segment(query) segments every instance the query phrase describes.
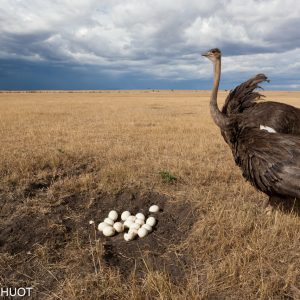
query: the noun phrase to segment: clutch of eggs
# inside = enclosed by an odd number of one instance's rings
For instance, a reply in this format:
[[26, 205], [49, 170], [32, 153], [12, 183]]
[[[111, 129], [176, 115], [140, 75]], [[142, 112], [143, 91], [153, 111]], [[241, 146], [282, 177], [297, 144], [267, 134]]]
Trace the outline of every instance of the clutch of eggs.
[[[117, 233], [121, 233], [128, 229], [128, 232], [124, 234], [125, 241], [131, 241], [137, 237], [142, 238], [148, 235], [153, 229], [156, 224], [156, 219], [152, 216], [147, 217], [142, 213], [137, 213], [136, 215], [132, 215], [129, 211], [123, 211], [120, 217], [120, 221], [117, 221], [119, 217], [118, 212], [114, 210], [111, 210], [108, 215], [97, 227], [99, 231], [103, 233], [103, 235], [109, 237], [113, 236]], [[155, 213], [159, 212], [160, 208], [156, 205], [152, 205], [149, 209], [149, 213]], [[94, 224], [94, 221], [90, 220], [88, 224]]]

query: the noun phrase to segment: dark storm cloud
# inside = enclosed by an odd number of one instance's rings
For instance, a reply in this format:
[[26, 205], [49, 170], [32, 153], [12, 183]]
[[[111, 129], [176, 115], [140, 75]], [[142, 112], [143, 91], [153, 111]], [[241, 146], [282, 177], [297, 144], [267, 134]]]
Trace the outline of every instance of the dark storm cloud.
[[201, 52], [212, 47], [221, 47], [224, 57], [223, 80], [227, 81], [258, 72], [266, 72], [270, 77], [293, 79], [299, 72], [300, 66], [296, 63], [300, 57], [300, 35], [298, 29], [300, 25], [300, 5], [298, 1], [290, 0], [284, 2], [275, 0], [257, 1], [220, 0], [216, 1], [182, 0], [122, 0], [100, 1], [92, 0], [65, 0], [53, 2], [44, 0], [4, 0], [0, 10], [0, 32], [1, 36], [0, 55], [1, 62], [10, 61], [11, 72], [15, 70], [13, 60], [21, 65], [39, 66], [39, 77], [48, 76], [47, 68], [59, 73], [59, 68], [64, 68], [66, 73], [82, 78], [90, 77], [90, 81], [94, 82], [93, 76], [100, 76], [108, 86], [113, 80], [120, 88], [129, 76], [133, 80], [142, 79], [135, 84], [141, 84], [143, 78], [148, 82], [159, 83], [182, 82], [189, 86], [196, 80], [201, 79], [204, 83], [211, 78], [211, 65], [200, 57]]

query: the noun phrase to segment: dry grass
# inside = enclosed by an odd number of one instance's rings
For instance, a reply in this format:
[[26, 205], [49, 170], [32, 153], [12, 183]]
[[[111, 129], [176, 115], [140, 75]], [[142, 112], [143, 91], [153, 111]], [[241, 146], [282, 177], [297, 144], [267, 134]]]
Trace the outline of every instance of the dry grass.
[[[240, 170], [235, 166], [229, 149], [209, 115], [208, 103], [209, 91], [176, 92], [162, 91], [108, 91], [96, 93], [0, 93], [0, 100], [0, 173], [1, 229], [18, 220], [18, 216], [41, 214], [47, 219], [56, 207], [69, 197], [83, 195], [87, 203], [99, 193], [115, 193], [130, 187], [141, 191], [150, 189], [167, 195], [175, 202], [190, 203], [194, 210], [195, 224], [181, 245], [169, 245], [171, 249], [192, 258], [179, 285], [165, 272], [150, 270], [141, 278], [133, 272], [126, 280], [120, 276], [118, 269], [105, 266], [102, 261], [103, 247], [92, 233], [88, 242], [82, 240], [76, 232], [64, 242], [64, 246], [58, 250], [49, 242], [41, 244], [37, 242], [29, 253], [0, 253], [0, 286], [34, 286], [37, 299], [280, 299], [300, 299], [300, 218], [294, 213], [284, 213], [278, 210], [267, 216], [260, 206], [266, 196], [254, 190], [242, 177]], [[277, 100], [299, 106], [300, 93], [284, 92], [266, 92], [267, 98]], [[177, 184], [169, 185], [162, 181], [159, 172], [168, 170], [178, 178]], [[47, 224], [47, 230], [57, 233], [60, 229], [59, 220], [52, 219]], [[69, 217], [78, 220], [84, 216], [78, 213], [75, 206]], [[220, 102], [227, 93], [220, 92]]]

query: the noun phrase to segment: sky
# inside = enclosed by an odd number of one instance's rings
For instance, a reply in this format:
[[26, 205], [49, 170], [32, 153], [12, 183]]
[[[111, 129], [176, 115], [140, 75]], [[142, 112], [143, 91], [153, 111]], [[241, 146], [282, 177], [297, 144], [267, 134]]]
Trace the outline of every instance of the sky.
[[0, 0], [0, 89], [19, 90], [44, 89], [73, 89], [77, 90], [92, 89], [210, 89], [212, 84], [212, 64], [200, 54], [216, 46], [222, 50], [222, 68], [221, 89], [229, 89], [258, 73], [265, 73], [271, 81], [262, 86], [267, 90], [300, 90], [300, 1], [294, 0], [231, 0], [66, 0]]

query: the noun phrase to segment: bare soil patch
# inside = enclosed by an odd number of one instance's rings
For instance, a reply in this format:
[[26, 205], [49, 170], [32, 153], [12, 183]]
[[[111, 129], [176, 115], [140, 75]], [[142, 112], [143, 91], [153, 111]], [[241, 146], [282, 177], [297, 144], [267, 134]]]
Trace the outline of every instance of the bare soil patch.
[[[133, 213], [142, 212], [149, 216], [148, 208], [153, 204], [159, 205], [161, 212], [154, 214], [158, 222], [153, 232], [143, 239], [137, 239], [130, 242], [125, 241], [122, 233], [110, 238], [104, 237], [100, 232], [96, 231], [96, 238], [102, 243], [104, 251], [101, 258], [103, 265], [115, 268], [125, 280], [132, 273], [138, 274], [141, 279], [148, 270], [167, 272], [172, 280], [176, 281], [182, 279], [189, 261], [188, 257], [184, 256], [176, 248], [185, 238], [193, 223], [192, 211], [189, 204], [178, 203], [166, 196], [153, 191], [142, 192], [135, 190], [126, 190], [114, 195], [102, 193], [90, 199], [84, 195], [73, 195], [62, 200], [59, 205], [53, 206], [50, 211], [45, 214], [28, 209], [22, 208], [1, 221], [0, 228], [0, 249], [2, 253], [6, 252], [16, 257], [30, 256], [36, 248], [46, 246], [48, 254], [48, 263], [58, 263], [64, 259], [64, 250], [66, 246], [76, 235], [79, 239], [82, 246], [88, 248], [91, 243], [95, 244], [95, 228], [107, 215], [112, 208], [120, 213], [126, 209]], [[93, 272], [93, 266], [91, 257], [87, 257], [82, 261], [81, 271], [88, 272]], [[22, 260], [24, 271], [28, 274], [29, 264], [26, 266]], [[61, 270], [57, 276], [64, 278], [65, 274]], [[8, 277], [15, 278], [13, 269]], [[89, 220], [95, 220], [95, 226], [89, 224]], [[47, 288], [52, 289], [50, 281]], [[35, 270], [33, 274], [38, 274], [39, 270]], [[14, 202], [10, 202], [12, 206], [16, 207]], [[56, 282], [52, 280], [52, 285]], [[36, 264], [35, 268], [40, 267]]]
[[[126, 191], [121, 193], [112, 199], [108, 199], [99, 206], [100, 202], [96, 202], [97, 204], [93, 209], [99, 216], [98, 220], [102, 220], [107, 216], [107, 212], [112, 208], [120, 212], [128, 210], [132, 213], [142, 212], [146, 215], [154, 215], [158, 222], [153, 232], [143, 239], [139, 239], [129, 242], [125, 241], [122, 234], [110, 238], [106, 238], [101, 234], [99, 234], [100, 238], [103, 243], [105, 251], [104, 260], [107, 265], [118, 268], [123, 276], [128, 276], [133, 271], [141, 275], [145, 270], [151, 270], [166, 271], [172, 279], [179, 279], [183, 278], [185, 268], [188, 263], [188, 259], [177, 251], [176, 248], [185, 238], [190, 230], [194, 220], [191, 208], [189, 204], [176, 203], [165, 196], [154, 192], [139, 193]], [[161, 209], [160, 213], [149, 214], [148, 209], [153, 204], [157, 204]]]

